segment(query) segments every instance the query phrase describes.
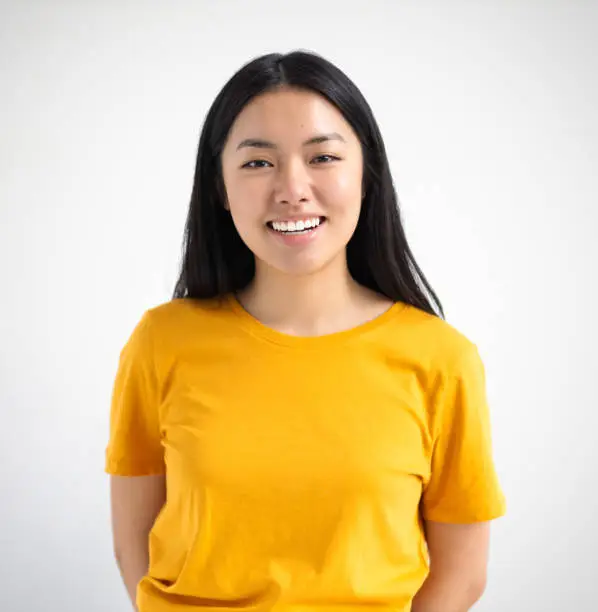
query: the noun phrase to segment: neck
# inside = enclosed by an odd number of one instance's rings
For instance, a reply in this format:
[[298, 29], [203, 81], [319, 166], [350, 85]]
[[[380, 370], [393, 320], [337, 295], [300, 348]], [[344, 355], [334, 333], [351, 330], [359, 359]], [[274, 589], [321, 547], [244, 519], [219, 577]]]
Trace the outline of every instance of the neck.
[[289, 334], [303, 336], [322, 335], [350, 325], [355, 312], [366, 299], [368, 291], [356, 283], [351, 276], [345, 261], [335, 262], [314, 274], [302, 276], [288, 275], [268, 267], [256, 265], [256, 274], [251, 284], [239, 296], [239, 300], [247, 311], [267, 326]]

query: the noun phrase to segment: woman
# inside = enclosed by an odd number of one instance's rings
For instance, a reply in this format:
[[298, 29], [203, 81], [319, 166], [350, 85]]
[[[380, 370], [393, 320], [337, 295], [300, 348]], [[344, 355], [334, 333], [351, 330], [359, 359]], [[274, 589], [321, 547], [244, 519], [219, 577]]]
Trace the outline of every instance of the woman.
[[468, 610], [485, 590], [490, 521], [504, 514], [505, 504], [493, 464], [483, 367], [475, 345], [444, 321], [442, 307], [414, 259], [404, 234], [383, 142], [371, 110], [356, 86], [336, 67], [312, 53], [262, 56], [240, 69], [223, 88], [208, 113], [200, 139], [181, 272], [172, 300], [145, 311], [122, 351], [113, 394], [106, 470], [110, 474], [115, 554], [128, 592], [140, 612], [219, 610], [381, 610], [425, 612]]

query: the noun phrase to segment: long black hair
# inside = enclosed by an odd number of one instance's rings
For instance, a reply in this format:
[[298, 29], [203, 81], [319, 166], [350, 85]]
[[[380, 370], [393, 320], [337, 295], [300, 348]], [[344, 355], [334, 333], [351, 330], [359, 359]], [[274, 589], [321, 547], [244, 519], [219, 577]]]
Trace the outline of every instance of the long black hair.
[[434, 315], [444, 318], [442, 305], [415, 260], [406, 238], [398, 202], [381, 133], [369, 105], [355, 84], [337, 67], [317, 54], [301, 51], [285, 54], [272, 53], [256, 58], [239, 69], [222, 88], [208, 111], [199, 140], [192, 194], [185, 229], [180, 275], [176, 283], [173, 298], [205, 299], [219, 297], [241, 290], [252, 281], [255, 271], [255, 257], [241, 239], [225, 206], [225, 192], [221, 164], [221, 154], [233, 122], [247, 103], [257, 96], [284, 86], [314, 91], [335, 105], [356, 133], [361, 143], [364, 161], [363, 176], [364, 199], [356, 229], [347, 246], [348, 269], [355, 281], [395, 301], [402, 301]]

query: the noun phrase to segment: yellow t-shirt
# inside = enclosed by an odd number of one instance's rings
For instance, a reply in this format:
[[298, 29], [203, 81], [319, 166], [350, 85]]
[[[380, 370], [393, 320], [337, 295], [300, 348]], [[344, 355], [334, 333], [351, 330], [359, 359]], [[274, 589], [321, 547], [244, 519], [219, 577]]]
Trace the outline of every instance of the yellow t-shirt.
[[175, 612], [240, 610], [288, 612], [406, 611], [429, 571], [421, 517], [434, 521], [464, 523], [490, 520], [505, 514], [505, 502], [494, 467], [483, 367], [476, 346], [445, 321], [400, 302], [374, 320], [350, 330], [319, 337], [293, 337], [263, 326], [230, 297], [222, 302], [179, 299], [147, 309], [122, 350], [112, 398], [110, 436], [106, 454], [106, 472], [126, 476], [166, 473], [167, 499], [149, 537], [150, 566], [136, 593], [139, 612]]

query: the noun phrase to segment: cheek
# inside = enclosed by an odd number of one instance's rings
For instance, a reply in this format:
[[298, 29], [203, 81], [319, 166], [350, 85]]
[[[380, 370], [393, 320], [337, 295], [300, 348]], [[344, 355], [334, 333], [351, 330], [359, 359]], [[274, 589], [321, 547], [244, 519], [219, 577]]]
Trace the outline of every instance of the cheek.
[[250, 226], [255, 226], [256, 222], [260, 222], [266, 213], [265, 208], [265, 196], [263, 187], [256, 181], [246, 181], [227, 185], [227, 197], [229, 209], [235, 223], [238, 227], [242, 226], [246, 231], [250, 229]]
[[246, 198], [241, 200], [237, 199], [231, 199], [229, 203], [229, 209], [235, 226], [240, 235], [244, 238], [250, 237], [258, 228], [260, 217], [255, 208], [254, 203]]
[[351, 218], [359, 214], [361, 203], [361, 174], [357, 171], [353, 173], [344, 173], [338, 176], [323, 188], [323, 194], [331, 212]]

